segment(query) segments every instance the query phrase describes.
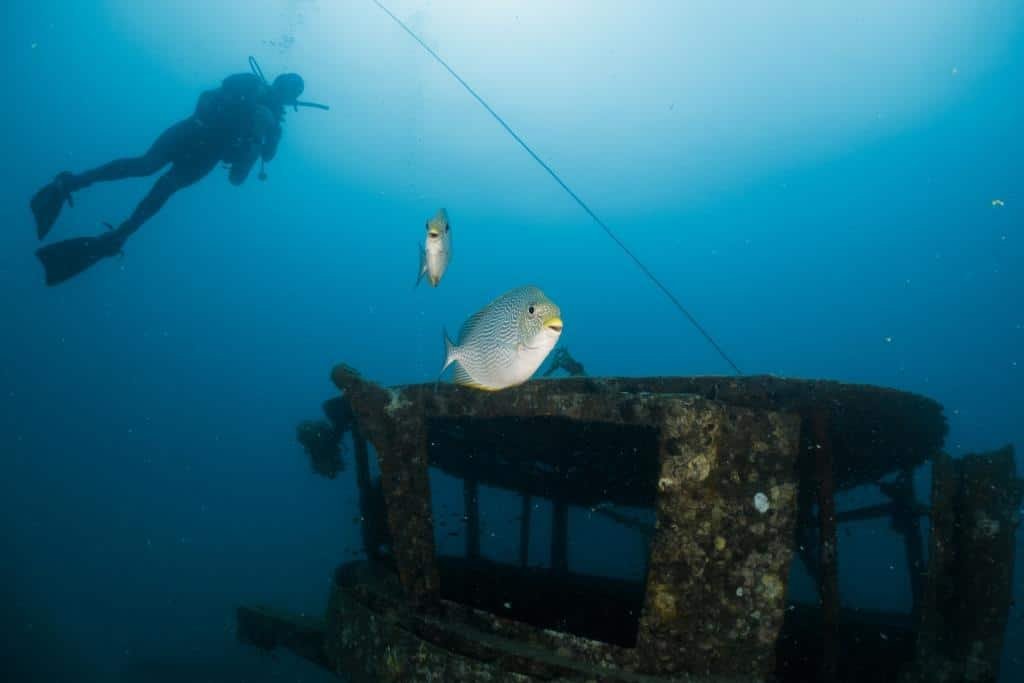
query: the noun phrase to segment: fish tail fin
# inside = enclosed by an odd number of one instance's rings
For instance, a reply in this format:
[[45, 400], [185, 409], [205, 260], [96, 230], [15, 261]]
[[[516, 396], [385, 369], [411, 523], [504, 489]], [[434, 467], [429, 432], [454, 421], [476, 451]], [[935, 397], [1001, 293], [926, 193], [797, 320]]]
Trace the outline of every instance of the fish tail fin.
[[443, 337], [445, 349], [445, 356], [443, 365], [438, 376], [438, 382], [445, 371], [451, 364], [457, 360], [457, 347], [451, 340], [445, 328], [443, 330]]

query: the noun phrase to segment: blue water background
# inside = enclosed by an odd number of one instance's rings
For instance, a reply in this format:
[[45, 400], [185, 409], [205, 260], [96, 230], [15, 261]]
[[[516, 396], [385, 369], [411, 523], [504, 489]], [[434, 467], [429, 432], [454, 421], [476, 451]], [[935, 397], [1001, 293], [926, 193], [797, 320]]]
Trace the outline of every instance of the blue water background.
[[[594, 375], [725, 374], [730, 369], [626, 257], [463, 89], [370, 2], [8, 2], [2, 26], [4, 89], [0, 255], [0, 587], [14, 614], [4, 624], [15, 642], [51, 653], [44, 666], [76, 670], [81, 680], [112, 680], [141, 657], [249, 673], [249, 680], [323, 680], [317, 672], [285, 657], [271, 661], [233, 642], [233, 606], [255, 600], [310, 614], [322, 611], [331, 570], [357, 545], [353, 481], [315, 478], [293, 435], [297, 421], [318, 417], [333, 363], [344, 361], [382, 384], [433, 381], [441, 364], [441, 333], [511, 286], [536, 283], [563, 307], [566, 344]], [[740, 3], [483, 3], [400, 1], [392, 6], [458, 69], [681, 299], [746, 372], [881, 384], [926, 394], [945, 405], [952, 455], [1024, 443], [1024, 204], [1020, 161], [1024, 152], [1024, 6], [1018, 2], [790, 3], [773, 7]], [[291, 69], [306, 77], [306, 98], [330, 103], [332, 110], [289, 113], [282, 147], [266, 181], [231, 187], [222, 169], [177, 196], [125, 246], [125, 254], [56, 289], [44, 287], [27, 198], [61, 169], [80, 171], [121, 155], [142, 153], [165, 127], [190, 114], [199, 93], [245, 67], [252, 53], [270, 76]], [[844, 604], [868, 607], [908, 604], [901, 543], [885, 540], [882, 523], [841, 541]], [[63, 214], [50, 239], [95, 233], [127, 216], [154, 179], [92, 186]], [[423, 222], [441, 205], [449, 209], [455, 257], [440, 288], [413, 287]], [[1024, 611], [1013, 607], [1002, 680], [1020, 677]]]

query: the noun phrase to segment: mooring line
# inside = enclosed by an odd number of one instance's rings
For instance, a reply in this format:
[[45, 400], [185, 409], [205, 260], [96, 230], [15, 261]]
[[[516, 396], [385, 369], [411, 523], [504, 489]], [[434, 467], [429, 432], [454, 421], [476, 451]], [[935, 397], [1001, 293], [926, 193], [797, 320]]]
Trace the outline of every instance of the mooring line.
[[401, 20], [378, 0], [371, 0], [390, 17], [461, 84], [523, 148], [606, 233], [633, 261], [642, 272], [659, 288], [738, 375], [744, 374], [713, 338], [675, 296], [595, 213], [560, 177], [555, 171], [532, 150], [522, 139], [458, 73]]

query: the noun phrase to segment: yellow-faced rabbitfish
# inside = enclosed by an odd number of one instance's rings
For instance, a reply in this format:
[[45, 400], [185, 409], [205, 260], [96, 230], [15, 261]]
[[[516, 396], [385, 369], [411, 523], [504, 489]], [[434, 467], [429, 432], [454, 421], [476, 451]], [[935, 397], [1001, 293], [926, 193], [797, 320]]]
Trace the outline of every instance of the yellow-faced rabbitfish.
[[446, 356], [442, 372], [457, 361], [454, 378], [456, 384], [494, 391], [521, 384], [530, 378], [543, 362], [557, 342], [562, 332], [563, 324], [559, 307], [536, 286], [524, 286], [509, 291], [494, 300], [463, 323], [456, 345], [444, 334]]
[[426, 232], [425, 243], [420, 246], [420, 259], [419, 272], [416, 285], [418, 285], [423, 276], [427, 275], [428, 280], [434, 288], [438, 285], [451, 259], [452, 250], [450, 226], [446, 210], [442, 207], [434, 216], [426, 222]]

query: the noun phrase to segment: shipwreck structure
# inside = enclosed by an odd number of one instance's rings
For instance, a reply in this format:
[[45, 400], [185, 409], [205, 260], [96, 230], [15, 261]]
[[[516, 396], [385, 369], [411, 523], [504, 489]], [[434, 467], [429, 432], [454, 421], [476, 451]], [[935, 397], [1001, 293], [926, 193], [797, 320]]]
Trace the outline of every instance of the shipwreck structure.
[[[330, 375], [341, 394], [323, 404], [326, 419], [299, 424], [298, 434], [316, 473], [333, 478], [343, 471], [340, 444], [350, 436], [362, 537], [361, 556], [337, 568], [323, 619], [296, 619], [259, 606], [238, 608], [238, 637], [263, 649], [286, 647], [351, 681], [839, 681], [995, 681], [1011, 599], [1014, 545], [1021, 495], [1012, 449], [952, 459], [942, 451], [947, 429], [941, 406], [925, 397], [877, 387], [767, 377], [568, 378], [536, 380], [495, 394], [444, 384], [381, 387], [341, 364]], [[839, 580], [840, 527], [848, 522], [885, 518], [904, 547], [910, 612], [867, 612], [842, 605]], [[860, 487], [876, 487], [883, 502], [837, 512], [836, 494]], [[812, 578], [817, 599], [801, 603], [790, 596], [794, 561]], [[929, 500], [917, 500], [914, 483], [926, 466], [932, 471]]]

